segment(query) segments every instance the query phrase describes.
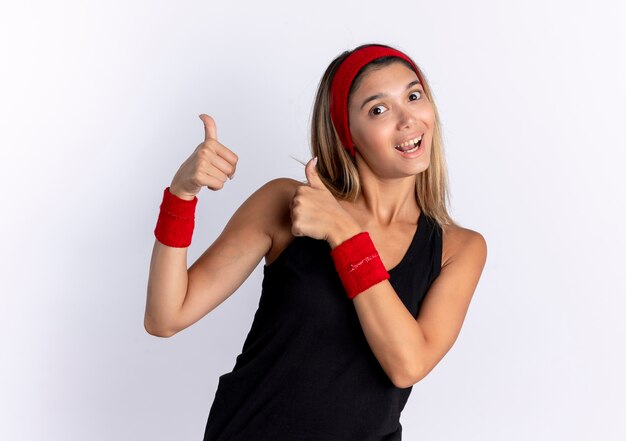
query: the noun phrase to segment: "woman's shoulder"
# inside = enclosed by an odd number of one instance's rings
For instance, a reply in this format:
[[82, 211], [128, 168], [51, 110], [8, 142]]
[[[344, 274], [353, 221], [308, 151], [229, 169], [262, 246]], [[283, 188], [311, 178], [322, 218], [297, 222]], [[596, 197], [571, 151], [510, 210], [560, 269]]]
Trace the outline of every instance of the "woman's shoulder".
[[290, 203], [294, 196], [296, 190], [298, 186], [305, 184], [292, 178], [282, 177], [272, 179], [261, 186], [254, 194], [262, 201], [260, 205], [264, 207], [264, 212], [271, 212], [274, 225], [277, 228], [284, 228], [288, 219], [290, 224]]
[[267, 184], [283, 187], [292, 188], [302, 185], [305, 185], [305, 183], [292, 178], [286, 177], [280, 177], [270, 180]]
[[298, 186], [305, 185], [304, 183], [291, 178], [282, 177], [270, 180], [257, 191], [263, 194], [266, 201], [264, 201], [265, 212], [269, 212], [269, 219], [267, 230], [271, 239], [271, 246], [265, 257], [267, 265], [271, 264], [282, 252], [293, 238], [291, 231], [291, 217], [290, 204]]
[[298, 186], [305, 185], [303, 183], [291, 178], [283, 177], [278, 177], [270, 180], [261, 186], [257, 191], [263, 197], [271, 200], [266, 201], [271, 204], [274, 208], [288, 208], [290, 202], [293, 197]]
[[277, 230], [284, 229], [290, 222], [290, 212], [289, 204], [295, 192], [298, 182], [289, 178], [275, 178], [263, 184], [254, 191], [242, 204], [237, 211], [245, 218], [245, 222], [250, 225], [254, 225], [258, 229], [264, 231], [270, 238], [274, 236]]
[[474, 258], [478, 259], [486, 257], [487, 247], [486, 241], [483, 235], [477, 231], [456, 224], [442, 226], [442, 266], [461, 256], [470, 255]]
[[275, 178], [268, 181], [259, 187], [254, 193], [259, 197], [263, 197], [270, 198], [276, 201], [277, 197], [285, 198], [289, 196], [293, 196], [293, 193], [298, 186], [303, 184], [303, 183], [291, 178], [283, 177]]

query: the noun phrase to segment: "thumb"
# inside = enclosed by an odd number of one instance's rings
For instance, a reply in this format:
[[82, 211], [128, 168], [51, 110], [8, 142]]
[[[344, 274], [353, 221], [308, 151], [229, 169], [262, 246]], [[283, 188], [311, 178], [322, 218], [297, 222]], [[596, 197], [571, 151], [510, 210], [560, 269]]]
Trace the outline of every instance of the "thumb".
[[314, 188], [326, 188], [318, 174], [316, 166], [318, 158], [314, 156], [307, 164], [305, 168], [305, 172], [307, 180], [310, 186]]
[[209, 139], [213, 139], [217, 140], [217, 131], [216, 124], [213, 118], [208, 115], [204, 114], [200, 114], [199, 117], [203, 121], [205, 132], [205, 141], [208, 141]]

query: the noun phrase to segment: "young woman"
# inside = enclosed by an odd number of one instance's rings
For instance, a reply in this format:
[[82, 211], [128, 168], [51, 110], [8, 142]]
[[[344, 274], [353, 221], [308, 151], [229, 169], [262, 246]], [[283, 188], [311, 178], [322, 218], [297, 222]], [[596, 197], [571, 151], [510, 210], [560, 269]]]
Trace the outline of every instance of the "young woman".
[[480, 233], [456, 225], [447, 213], [446, 171], [437, 109], [423, 73], [407, 55], [386, 45], [363, 45], [336, 58], [327, 69], [319, 85], [312, 120], [312, 160], [305, 166], [306, 183], [286, 178], [272, 180], [253, 193], [234, 214], [219, 237], [187, 271], [186, 251], [191, 241], [197, 192], [204, 186], [218, 191], [235, 172], [238, 156], [219, 142], [214, 120], [204, 114], [205, 139], [179, 169], [163, 196], [149, 276], [145, 328], [152, 335], [169, 337], [202, 318], [234, 293], [265, 256], [263, 286], [258, 309], [233, 371], [221, 376], [206, 427], [204, 440], [401, 440], [400, 414], [414, 385], [428, 374], [448, 351], [458, 336], [486, 260], [486, 242]]

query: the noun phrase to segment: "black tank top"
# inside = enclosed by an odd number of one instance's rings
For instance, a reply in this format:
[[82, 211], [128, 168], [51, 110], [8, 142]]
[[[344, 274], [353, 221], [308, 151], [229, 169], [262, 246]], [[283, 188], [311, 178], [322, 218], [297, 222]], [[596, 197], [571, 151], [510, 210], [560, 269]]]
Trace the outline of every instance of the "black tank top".
[[[204, 441], [281, 441], [348, 441], [401, 440], [402, 427], [399, 420], [412, 388], [396, 388], [382, 368], [368, 345], [352, 301], [347, 296], [334, 266], [328, 242], [303, 236], [294, 238], [275, 261], [265, 266], [260, 301], [250, 330], [232, 371], [220, 376], [213, 404], [210, 410], [204, 436]], [[389, 270], [391, 284], [408, 310], [416, 318], [426, 292], [441, 270], [442, 239], [441, 228], [430, 218], [422, 214], [410, 246], [398, 265]]]

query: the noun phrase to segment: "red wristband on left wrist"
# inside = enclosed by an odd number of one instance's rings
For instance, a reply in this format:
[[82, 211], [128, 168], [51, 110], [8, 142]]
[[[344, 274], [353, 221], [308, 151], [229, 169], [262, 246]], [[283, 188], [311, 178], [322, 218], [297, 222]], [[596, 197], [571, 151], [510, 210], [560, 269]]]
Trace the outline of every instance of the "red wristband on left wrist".
[[357, 234], [331, 250], [331, 255], [340, 278], [346, 290], [348, 298], [352, 299], [357, 295], [366, 290], [370, 287], [382, 281], [390, 278], [371, 239], [370, 235], [366, 232], [362, 232]]

